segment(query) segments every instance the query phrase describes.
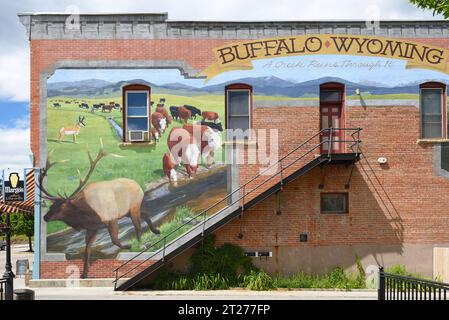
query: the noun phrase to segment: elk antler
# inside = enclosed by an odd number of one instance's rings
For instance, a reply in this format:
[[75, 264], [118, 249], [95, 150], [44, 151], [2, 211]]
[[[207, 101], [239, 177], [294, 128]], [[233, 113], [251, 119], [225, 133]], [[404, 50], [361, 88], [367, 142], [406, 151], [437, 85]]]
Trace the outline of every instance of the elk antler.
[[101, 147], [95, 159], [93, 159], [91, 155], [89, 149], [87, 152], [90, 164], [90, 167], [88, 172], [84, 179], [82, 177], [81, 179], [81, 174], [79, 170], [77, 170], [80, 178], [79, 185], [75, 190], [67, 199], [73, 198], [76, 194], [80, 192], [86, 185], [96, 166], [100, 160], [104, 157], [108, 155], [115, 157], [122, 158], [122, 156], [117, 155], [109, 153], [107, 153], [104, 149], [103, 143], [102, 139], [100, 139], [100, 143]]
[[39, 188], [44, 195], [42, 197], [48, 200], [52, 201], [59, 200], [65, 198], [60, 194], [58, 192], [58, 196], [55, 196], [51, 194], [44, 188], [44, 184], [43, 182], [46, 177], [47, 177], [48, 171], [50, 168], [59, 163], [63, 163], [67, 161], [68, 160], [62, 160], [55, 162], [50, 162], [50, 158], [54, 150], [51, 150], [48, 156], [45, 167], [40, 170], [39, 181]]

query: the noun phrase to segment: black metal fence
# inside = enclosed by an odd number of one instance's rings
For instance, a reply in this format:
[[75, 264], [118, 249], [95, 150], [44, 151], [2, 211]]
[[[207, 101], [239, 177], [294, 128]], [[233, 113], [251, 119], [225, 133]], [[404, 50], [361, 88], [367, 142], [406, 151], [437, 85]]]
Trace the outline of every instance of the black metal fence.
[[449, 284], [405, 276], [385, 273], [382, 267], [379, 272], [379, 279], [378, 300], [449, 300]]
[[0, 279], [0, 301], [5, 300], [5, 296], [6, 284], [7, 280], [5, 279]]

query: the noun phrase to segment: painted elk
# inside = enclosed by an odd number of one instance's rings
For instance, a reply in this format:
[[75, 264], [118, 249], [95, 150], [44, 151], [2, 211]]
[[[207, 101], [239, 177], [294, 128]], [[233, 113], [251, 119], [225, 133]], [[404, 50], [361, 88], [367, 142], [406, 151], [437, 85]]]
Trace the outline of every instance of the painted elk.
[[94, 160], [88, 151], [90, 166], [84, 180], [78, 170], [80, 178], [79, 185], [71, 195], [61, 194], [53, 195], [44, 188], [43, 182], [47, 175], [49, 169], [56, 164], [66, 162], [62, 161], [51, 163], [48, 159], [45, 167], [41, 171], [39, 182], [41, 192], [43, 198], [52, 202], [52, 206], [44, 217], [45, 222], [56, 221], [62, 221], [77, 231], [86, 230], [85, 240], [84, 266], [81, 278], [87, 278], [89, 270], [91, 250], [98, 231], [103, 228], [107, 228], [113, 244], [122, 249], [130, 249], [129, 245], [122, 244], [119, 239], [119, 220], [127, 216], [131, 218], [136, 232], [136, 236], [139, 241], [142, 233], [141, 218], [145, 221], [152, 232], [156, 234], [161, 233], [154, 226], [149, 217], [141, 214], [141, 206], [144, 194], [139, 184], [132, 180], [123, 178], [107, 181], [88, 183], [89, 179], [94, 171], [96, 166], [101, 159], [109, 154], [104, 151], [102, 142], [101, 148]]
[[86, 126], [85, 121], [84, 123], [85, 117], [83, 116], [84, 117], [79, 116], [77, 123], [73, 126], [69, 127], [62, 127], [59, 131], [59, 137], [58, 139], [60, 143], [63, 140], [66, 135], [72, 135], [73, 137], [73, 143], [76, 143], [76, 138], [82, 128]]

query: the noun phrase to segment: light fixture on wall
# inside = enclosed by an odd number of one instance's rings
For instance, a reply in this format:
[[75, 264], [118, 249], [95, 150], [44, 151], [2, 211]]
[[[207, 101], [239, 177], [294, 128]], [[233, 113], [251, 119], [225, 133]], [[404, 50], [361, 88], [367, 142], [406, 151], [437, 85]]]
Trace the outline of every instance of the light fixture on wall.
[[387, 159], [386, 157], [379, 157], [377, 160], [379, 164], [386, 164], [388, 160]]
[[355, 94], [360, 96], [360, 89], [358, 88], [355, 89]]

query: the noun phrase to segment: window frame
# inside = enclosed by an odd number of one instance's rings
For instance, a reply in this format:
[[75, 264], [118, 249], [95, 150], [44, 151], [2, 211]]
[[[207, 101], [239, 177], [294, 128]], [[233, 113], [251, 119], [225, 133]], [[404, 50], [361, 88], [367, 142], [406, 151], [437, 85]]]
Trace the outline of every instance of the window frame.
[[[432, 140], [443, 139], [447, 139], [448, 135], [447, 129], [448, 125], [447, 118], [447, 88], [446, 84], [439, 82], [427, 82], [421, 84], [419, 88], [419, 105], [420, 127], [420, 139], [427, 139]], [[442, 126], [441, 137], [435, 137], [431, 138], [427, 137], [424, 137], [423, 124], [423, 110], [424, 112], [422, 101], [422, 94], [423, 90], [429, 90], [429, 89], [433, 90], [437, 89], [441, 90], [442, 99], [441, 100], [441, 112], [442, 120], [441, 118]]]
[[[250, 130], [249, 135], [243, 138], [244, 141], [251, 140], [251, 132], [253, 128], [253, 87], [250, 85], [242, 83], [234, 83], [226, 86], [225, 89], [225, 117], [226, 121], [225, 126], [226, 129], [231, 129], [229, 128], [230, 122], [230, 118], [236, 116], [231, 116], [228, 111], [229, 92], [236, 91], [243, 91], [248, 92], [249, 96], [248, 117], [248, 130]], [[242, 140], [241, 138], [236, 140]]]
[[[320, 193], [320, 214], [331, 215], [345, 215], [349, 214], [349, 193], [347, 192], [324, 192]], [[345, 206], [345, 211], [338, 212], [334, 211], [323, 211], [322, 203], [322, 199], [323, 195], [340, 195], [344, 196]]]
[[[151, 124], [151, 87], [146, 85], [138, 84], [131, 84], [126, 86], [122, 87], [122, 99], [123, 99], [122, 103], [123, 109], [122, 108], [123, 130], [123, 143], [129, 142], [128, 137], [129, 135], [128, 118], [147, 118], [147, 131], [142, 130], [147, 136], [146, 142], [151, 141], [150, 134], [152, 125]], [[128, 116], [128, 93], [145, 93], [147, 96], [147, 110], [146, 112], [147, 116]]]

